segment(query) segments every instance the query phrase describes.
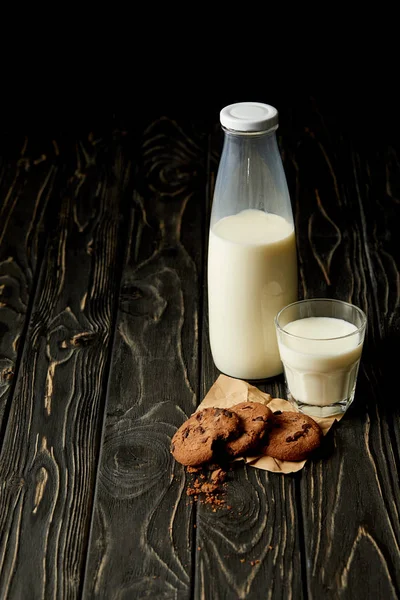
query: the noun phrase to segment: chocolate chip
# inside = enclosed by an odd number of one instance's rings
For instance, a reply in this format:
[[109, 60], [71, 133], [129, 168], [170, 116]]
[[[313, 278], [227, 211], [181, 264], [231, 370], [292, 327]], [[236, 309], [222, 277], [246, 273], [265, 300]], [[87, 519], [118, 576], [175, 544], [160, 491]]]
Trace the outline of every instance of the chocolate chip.
[[202, 418], [202, 415], [199, 411], [196, 415], [196, 419], [199, 420], [203, 419]]
[[303, 437], [305, 433], [304, 431], [298, 431], [294, 433], [293, 436], [294, 441], [295, 441], [301, 437]]
[[278, 415], [282, 414], [282, 411], [278, 410], [273, 413], [274, 415]]
[[307, 424], [303, 424], [302, 427], [302, 428], [306, 433], [311, 427], [311, 426], [308, 422]]
[[205, 433], [205, 429], [201, 426], [200, 427], [199, 425], [198, 430], [200, 434], [204, 434]]
[[232, 412], [225, 409], [223, 409], [223, 412], [224, 416], [228, 416], [226, 417], [232, 418], [233, 414], [232, 416]]
[[189, 433], [189, 429], [188, 428], [184, 430], [182, 435], [185, 440], [188, 437]]
[[288, 436], [286, 439], [286, 442], [290, 442], [295, 441], [292, 436]]

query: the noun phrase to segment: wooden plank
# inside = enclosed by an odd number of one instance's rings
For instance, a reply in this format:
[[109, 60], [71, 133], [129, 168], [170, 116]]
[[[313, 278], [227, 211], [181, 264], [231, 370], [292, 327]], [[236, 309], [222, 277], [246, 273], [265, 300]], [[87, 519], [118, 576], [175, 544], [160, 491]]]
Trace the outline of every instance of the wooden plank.
[[103, 598], [120, 597], [185, 598], [190, 597], [192, 560], [192, 510], [185, 493], [185, 477], [183, 468], [175, 462], [170, 454], [170, 440], [175, 430], [195, 408], [198, 401], [199, 373], [198, 368], [199, 354], [198, 325], [202, 282], [206, 139], [195, 130], [164, 118], [149, 124], [141, 140], [132, 209], [129, 257], [124, 269], [116, 338], [112, 361], [105, 430], [85, 586], [85, 596]]
[[394, 401], [394, 358], [387, 344], [399, 328], [399, 253], [397, 244], [398, 200], [390, 191], [400, 175], [395, 150], [386, 147], [378, 137], [368, 141], [325, 123], [316, 114], [313, 123], [292, 148], [290, 161], [297, 175], [297, 206], [298, 236], [302, 268], [302, 288], [305, 296], [328, 296], [350, 301], [364, 309], [368, 315], [368, 331], [354, 404], [332, 435], [325, 455], [308, 465], [300, 482], [304, 525], [308, 593], [310, 598], [397, 598], [400, 590], [400, 528], [399, 524], [400, 494], [398, 485], [399, 447], [399, 411]]
[[26, 138], [20, 138], [19, 148], [14, 151], [15, 141], [11, 147], [3, 147], [0, 168], [0, 432], [3, 427], [2, 420], [10, 399], [10, 389], [17, 366], [18, 350], [24, 332], [39, 265], [43, 251], [45, 239], [43, 233], [47, 203], [54, 184], [57, 167], [54, 161], [54, 152], [45, 145], [38, 147], [34, 145]]
[[45, 254], [41, 274], [0, 456], [0, 597], [5, 598], [22, 598], [77, 597], [82, 585], [81, 577], [85, 559], [105, 395], [104, 384], [107, 380], [115, 302], [118, 291], [124, 227], [123, 200], [130, 168], [123, 159], [119, 140], [100, 140], [90, 136], [88, 140], [78, 143], [74, 152], [60, 150], [60, 176], [49, 200], [58, 208]]
[[[197, 549], [194, 597], [200, 600], [238, 599], [255, 600], [262, 598], [303, 598], [300, 536], [302, 532], [299, 513], [296, 504], [298, 476], [281, 476], [241, 465], [228, 476], [226, 503], [230, 508], [221, 508], [215, 512], [207, 505], [199, 504], [197, 512], [196, 545]], [[202, 368], [201, 393], [203, 398], [219, 374], [213, 363], [208, 336], [208, 309], [206, 291], [203, 301]], [[221, 135], [217, 124], [209, 149], [209, 189], [207, 225], [209, 218], [211, 201], [221, 148]], [[283, 377], [279, 377], [257, 386], [275, 397], [284, 397]]]

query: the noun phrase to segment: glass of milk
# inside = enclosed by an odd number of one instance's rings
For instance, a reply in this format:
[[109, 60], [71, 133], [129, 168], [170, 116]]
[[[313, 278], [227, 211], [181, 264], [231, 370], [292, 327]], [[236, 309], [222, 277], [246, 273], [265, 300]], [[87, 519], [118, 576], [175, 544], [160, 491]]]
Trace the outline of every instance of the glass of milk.
[[331, 299], [311, 299], [292, 303], [284, 308], [277, 314], [275, 321], [279, 350], [284, 370], [289, 399], [303, 412], [313, 416], [323, 417], [345, 412], [354, 398], [358, 371], [364, 339], [367, 320], [365, 313], [359, 308], [349, 303]]
[[208, 259], [208, 295], [210, 344], [214, 362], [219, 370], [230, 376], [243, 379], [258, 380], [275, 376], [283, 372], [276, 337], [274, 319], [279, 310], [298, 298], [297, 262], [295, 232], [290, 198], [276, 136], [279, 114], [273, 106], [256, 102], [246, 102], [225, 106], [219, 115], [224, 133], [224, 143], [214, 193], [210, 227]]

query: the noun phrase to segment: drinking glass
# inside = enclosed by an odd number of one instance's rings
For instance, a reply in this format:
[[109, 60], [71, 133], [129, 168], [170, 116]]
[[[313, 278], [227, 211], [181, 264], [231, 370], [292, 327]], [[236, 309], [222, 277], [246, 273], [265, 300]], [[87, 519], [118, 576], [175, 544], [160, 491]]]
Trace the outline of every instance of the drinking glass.
[[290, 304], [282, 309], [275, 317], [275, 323], [279, 350], [284, 369], [288, 398], [300, 411], [313, 416], [323, 417], [345, 412], [353, 401], [365, 334], [367, 319], [365, 313], [359, 308], [347, 302], [331, 299], [307, 299]]

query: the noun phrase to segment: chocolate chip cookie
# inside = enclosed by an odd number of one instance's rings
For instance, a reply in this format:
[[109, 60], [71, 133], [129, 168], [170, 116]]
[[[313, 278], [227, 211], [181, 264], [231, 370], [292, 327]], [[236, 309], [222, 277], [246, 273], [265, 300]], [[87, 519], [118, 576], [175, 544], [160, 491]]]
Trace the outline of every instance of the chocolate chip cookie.
[[219, 408], [206, 408], [193, 414], [177, 431], [172, 439], [171, 452], [176, 460], [184, 465], [194, 467], [211, 461], [217, 456], [222, 444], [226, 441], [239, 435], [242, 430], [240, 419], [233, 411]]
[[299, 461], [306, 459], [320, 444], [323, 436], [319, 425], [307, 415], [297, 412], [285, 411], [280, 414], [274, 414], [268, 436], [268, 441], [263, 451], [267, 455], [280, 460]]
[[272, 418], [272, 411], [266, 406], [258, 402], [245, 402], [231, 407], [231, 410], [239, 416], [244, 431], [238, 437], [227, 442], [225, 446], [226, 452], [232, 457], [242, 455], [256, 449], [265, 439], [269, 424]]

